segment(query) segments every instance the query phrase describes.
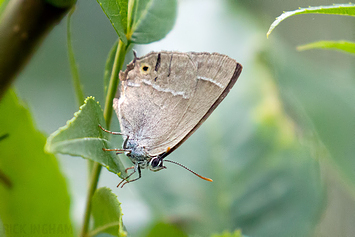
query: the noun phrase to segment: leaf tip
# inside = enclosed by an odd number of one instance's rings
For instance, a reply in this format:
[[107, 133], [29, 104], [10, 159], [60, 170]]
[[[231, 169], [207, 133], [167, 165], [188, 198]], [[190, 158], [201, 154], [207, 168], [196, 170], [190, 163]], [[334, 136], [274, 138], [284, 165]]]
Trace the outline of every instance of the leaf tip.
[[87, 103], [87, 101], [92, 100], [93, 100], [95, 101], [95, 97], [91, 96], [89, 96], [85, 99], [84, 103]]

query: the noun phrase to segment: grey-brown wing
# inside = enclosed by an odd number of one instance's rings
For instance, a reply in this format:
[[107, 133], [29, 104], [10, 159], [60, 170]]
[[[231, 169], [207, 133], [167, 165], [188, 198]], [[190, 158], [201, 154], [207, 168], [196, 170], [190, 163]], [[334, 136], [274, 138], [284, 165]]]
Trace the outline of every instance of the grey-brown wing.
[[147, 56], [137, 59], [133, 66], [121, 76], [122, 83], [120, 99], [115, 101], [115, 107], [120, 120], [122, 132], [139, 141], [140, 145], [145, 147], [149, 154], [153, 156], [167, 151], [168, 147], [174, 149], [192, 133], [209, 115], [225, 96], [236, 80], [235, 72], [238, 65], [236, 61], [224, 55], [204, 53], [190, 53], [162, 52], [148, 54]]

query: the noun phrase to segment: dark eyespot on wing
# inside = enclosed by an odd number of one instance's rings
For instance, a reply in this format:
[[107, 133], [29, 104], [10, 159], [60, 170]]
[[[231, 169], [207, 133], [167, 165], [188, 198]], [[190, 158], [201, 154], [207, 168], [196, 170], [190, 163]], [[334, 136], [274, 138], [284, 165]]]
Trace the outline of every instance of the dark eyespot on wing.
[[159, 67], [160, 69], [161, 61], [161, 53], [158, 53], [157, 60], [155, 67], [155, 71], [158, 71]]

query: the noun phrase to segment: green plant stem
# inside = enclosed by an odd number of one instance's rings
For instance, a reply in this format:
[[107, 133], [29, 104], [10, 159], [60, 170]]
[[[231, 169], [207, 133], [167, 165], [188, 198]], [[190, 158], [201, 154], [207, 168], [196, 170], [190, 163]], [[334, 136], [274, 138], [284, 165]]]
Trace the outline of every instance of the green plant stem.
[[86, 205], [85, 213], [84, 218], [84, 224], [83, 222], [82, 230], [80, 236], [83, 237], [87, 236], [88, 231], [89, 227], [91, 211], [91, 206], [92, 198], [95, 192], [96, 191], [100, 173], [101, 171], [101, 166], [98, 162], [94, 162], [92, 169], [90, 183]]
[[119, 40], [112, 71], [109, 85], [105, 102], [104, 118], [105, 118], [107, 128], [109, 129], [111, 121], [112, 116], [112, 112], [113, 100], [115, 96], [117, 89], [119, 81], [119, 72], [122, 68], [124, 61], [128, 44], [127, 46], [120, 40]]
[[[69, 62], [71, 70], [73, 86], [75, 91], [76, 98], [78, 107], [82, 105], [85, 99], [84, 93], [81, 81], [80, 80], [79, 73], [72, 44], [71, 25], [71, 19], [72, 15], [75, 11], [75, 4], [71, 9], [68, 14], [67, 23], [67, 45]], [[92, 172], [93, 165], [94, 163], [93, 161], [88, 159], [87, 161], [89, 174]]]
[[72, 45], [71, 34], [71, 17], [75, 10], [75, 5], [69, 12], [67, 20], [67, 40], [68, 54], [71, 71], [74, 89], [75, 89], [75, 93], [78, 105], [80, 107], [83, 103], [85, 98], [82, 86], [82, 84], [80, 80], [78, 69]]
[[[109, 84], [107, 95], [105, 102], [104, 116], [106, 123], [107, 130], [109, 128], [112, 116], [113, 99], [116, 93], [119, 81], [118, 74], [122, 67], [128, 46], [124, 45], [122, 41], [119, 39], [118, 47], [116, 53]], [[89, 187], [87, 200], [83, 226], [82, 225], [81, 237], [84, 237], [88, 235], [88, 233], [91, 211], [91, 206], [92, 198], [97, 188], [99, 177], [101, 170], [101, 165], [95, 161], [92, 169], [91, 176]]]

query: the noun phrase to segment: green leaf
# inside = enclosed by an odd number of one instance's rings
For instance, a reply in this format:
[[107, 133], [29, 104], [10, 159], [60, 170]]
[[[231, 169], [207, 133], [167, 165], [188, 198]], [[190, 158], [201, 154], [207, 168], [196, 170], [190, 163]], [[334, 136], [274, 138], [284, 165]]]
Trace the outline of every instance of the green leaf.
[[175, 22], [177, 7], [177, 0], [129, 0], [131, 1], [123, 0], [97, 0], [106, 15], [115, 29], [122, 42], [126, 45], [128, 44], [128, 40], [133, 43], [142, 44], [150, 43], [162, 39], [172, 28]]
[[302, 51], [312, 49], [327, 49], [341, 51], [346, 51], [344, 52], [355, 54], [355, 44], [354, 42], [344, 41], [317, 41], [319, 42], [315, 42], [300, 46], [297, 47], [297, 50]]
[[116, 236], [123, 237], [127, 235], [124, 229], [122, 221], [122, 211], [120, 205], [121, 205], [117, 199], [116, 195], [112, 193], [111, 189], [104, 187], [97, 190], [96, 191], [92, 199], [92, 213], [94, 220], [94, 230], [89, 234], [94, 237], [95, 235], [103, 232]]
[[135, 1], [130, 1], [129, 5], [128, 18], [127, 38], [131, 40], [133, 43], [140, 44], [145, 44], [160, 40], [171, 30], [175, 22], [177, 11], [177, 0], [137, 0]]
[[213, 237], [243, 237], [241, 230], [236, 230], [232, 233], [228, 231], [225, 231], [221, 234], [214, 234], [210, 236]]
[[127, 12], [128, 0], [97, 0], [97, 1], [100, 5], [102, 9], [110, 21], [121, 41], [126, 45], [127, 45], [127, 39], [126, 35], [127, 31]]
[[8, 137], [9, 135], [7, 132], [6, 134], [0, 135], [0, 141]]
[[268, 37], [276, 26], [282, 21], [291, 16], [303, 14], [333, 14], [340, 15], [355, 16], [355, 4], [348, 3], [350, 4], [336, 4], [329, 6], [322, 6], [305, 8], [301, 8], [297, 10], [285, 12], [278, 17], [276, 19], [271, 25], [267, 33], [267, 37]]
[[144, 235], [147, 237], [163, 237], [167, 236], [172, 237], [187, 237], [188, 235], [181, 230], [181, 229], [174, 225], [167, 223], [161, 222], [157, 222], [151, 227], [147, 234]]
[[[0, 235], [9, 237], [14, 236], [74, 236], [74, 231], [69, 218], [70, 199], [66, 184], [65, 179], [59, 169], [57, 161], [54, 155], [44, 153], [43, 149], [46, 140], [45, 136], [34, 127], [30, 113], [22, 104], [18, 99], [13, 91], [9, 90], [4, 96], [0, 103], [0, 110], [2, 115], [0, 117], [0, 134], [3, 138], [0, 142], [0, 177], [0, 210]], [[8, 133], [7, 137], [3, 136]]]
[[115, 154], [114, 152], [103, 151], [102, 148], [112, 148], [112, 147], [108, 140], [108, 134], [98, 127], [100, 125], [105, 127], [105, 121], [103, 116], [103, 112], [100, 106], [93, 97], [88, 97], [85, 101], [84, 105], [81, 106], [79, 111], [74, 114], [74, 118], [68, 121], [66, 125], [60, 128], [49, 136], [45, 149], [49, 152], [67, 154], [75, 156], [78, 156], [98, 162], [112, 172], [116, 173], [121, 177], [125, 177], [126, 175], [124, 167], [120, 160]]

